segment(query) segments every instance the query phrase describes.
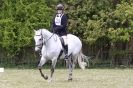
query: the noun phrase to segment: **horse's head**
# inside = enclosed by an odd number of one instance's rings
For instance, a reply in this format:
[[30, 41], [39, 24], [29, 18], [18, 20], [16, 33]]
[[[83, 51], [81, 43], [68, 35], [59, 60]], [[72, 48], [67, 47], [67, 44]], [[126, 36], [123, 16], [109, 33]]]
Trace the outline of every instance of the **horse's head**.
[[35, 51], [37, 51], [41, 50], [41, 48], [43, 44], [43, 38], [42, 31], [40, 30], [36, 30], [38, 31], [34, 30], [35, 35], [34, 33], [35, 46]]

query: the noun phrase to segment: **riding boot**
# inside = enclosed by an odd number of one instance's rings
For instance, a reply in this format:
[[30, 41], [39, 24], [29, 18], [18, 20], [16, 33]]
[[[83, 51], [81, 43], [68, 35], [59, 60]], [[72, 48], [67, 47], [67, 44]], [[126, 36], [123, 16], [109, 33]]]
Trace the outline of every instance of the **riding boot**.
[[67, 60], [68, 58], [68, 45], [65, 45], [64, 48], [65, 58], [63, 59]]

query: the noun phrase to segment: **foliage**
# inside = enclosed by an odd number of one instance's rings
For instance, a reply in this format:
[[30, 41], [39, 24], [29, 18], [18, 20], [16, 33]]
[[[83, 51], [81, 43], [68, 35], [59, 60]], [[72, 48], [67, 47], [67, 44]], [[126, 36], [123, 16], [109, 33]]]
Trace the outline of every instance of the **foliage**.
[[[109, 38], [110, 40], [111, 38], [111, 42], [122, 41], [129, 41], [129, 40], [132, 35], [132, 24], [133, 12], [132, 14], [133, 9], [132, 1], [130, 1], [126, 2], [125, 0], [119, 1], [121, 2], [117, 2], [114, 0], [107, 0], [109, 1], [103, 0], [86, 0], [82, 1], [82, 0], [78, 2], [77, 0], [68, 0], [68, 5], [69, 10], [68, 11], [70, 18], [70, 23], [69, 30], [73, 33], [79, 36], [85, 41], [92, 44], [96, 42], [99, 38], [104, 36]], [[117, 4], [118, 3], [120, 4]]]
[[129, 41], [132, 36], [133, 32], [133, 12], [132, 14], [133, 8], [133, 3], [129, 3], [123, 2], [122, 4], [118, 4], [116, 8], [116, 10], [114, 10], [111, 14], [111, 16], [107, 19], [108, 27], [108, 37], [112, 39], [112, 41]]
[[1, 5], [0, 22], [0, 37], [1, 37], [0, 41], [0, 45], [6, 49], [8, 53], [12, 54], [10, 55], [15, 55], [16, 53], [20, 51], [21, 48], [29, 46], [32, 46], [33, 34], [32, 30], [34, 29], [43, 28], [48, 28], [50, 26], [51, 12], [52, 12], [51, 8], [48, 7], [43, 0], [3, 0]]
[[83, 1], [78, 2], [76, 0], [74, 4], [70, 6], [70, 12], [69, 10], [70, 18], [70, 28], [69, 28], [71, 32], [79, 36], [84, 40], [87, 42], [91, 43], [95, 43], [96, 40], [100, 37], [104, 36], [106, 31], [105, 28], [106, 27], [105, 24], [104, 19], [106, 19], [107, 15], [107, 11], [110, 11], [111, 9], [110, 2], [112, 1], [99, 0], [101, 1], [97, 0], [85, 0]]
[[33, 34], [32, 30], [34, 29], [45, 28], [49, 29], [52, 17], [54, 14], [56, 4], [60, 2], [64, 4], [65, 6], [66, 13], [68, 14], [69, 18], [69, 25], [68, 29], [70, 33], [74, 34], [81, 38], [81, 39], [87, 43], [94, 45], [99, 45], [98, 43], [102, 41], [103, 42], [99, 44], [103, 44], [102, 46], [107, 45], [104, 43], [111, 43], [109, 44], [115, 43], [120, 41], [121, 42], [130, 41], [130, 40], [133, 36], [133, 6], [133, 0], [0, 0], [0, 47], [3, 47], [9, 55], [15, 55], [19, 53], [23, 48], [30, 47], [34, 45], [33, 40]]

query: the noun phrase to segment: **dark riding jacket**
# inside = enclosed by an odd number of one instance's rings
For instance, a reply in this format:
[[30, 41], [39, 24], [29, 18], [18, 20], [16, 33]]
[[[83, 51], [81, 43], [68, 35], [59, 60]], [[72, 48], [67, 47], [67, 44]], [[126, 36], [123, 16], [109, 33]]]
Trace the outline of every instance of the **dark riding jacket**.
[[66, 14], [56, 14], [53, 20], [52, 25], [52, 32], [53, 32], [59, 35], [60, 36], [67, 35], [67, 28], [68, 18]]

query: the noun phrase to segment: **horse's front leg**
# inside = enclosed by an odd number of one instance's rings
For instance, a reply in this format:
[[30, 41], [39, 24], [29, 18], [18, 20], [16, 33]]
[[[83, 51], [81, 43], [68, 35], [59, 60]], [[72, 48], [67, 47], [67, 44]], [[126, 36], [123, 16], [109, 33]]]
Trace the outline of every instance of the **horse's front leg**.
[[38, 68], [42, 77], [46, 80], [48, 79], [48, 77], [45, 73], [45, 76], [42, 71], [42, 66], [47, 62], [46, 58], [41, 57], [41, 59], [38, 65]]
[[53, 79], [53, 76], [55, 68], [57, 61], [57, 57], [55, 57], [52, 59], [51, 72], [51, 73], [49, 81], [50, 83]]

